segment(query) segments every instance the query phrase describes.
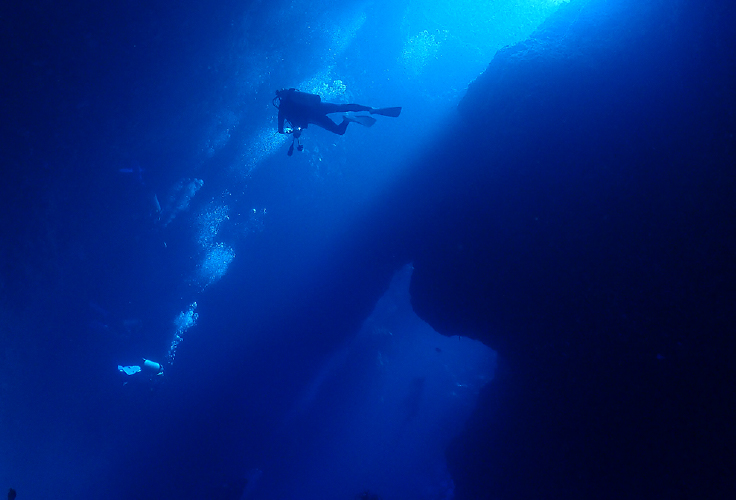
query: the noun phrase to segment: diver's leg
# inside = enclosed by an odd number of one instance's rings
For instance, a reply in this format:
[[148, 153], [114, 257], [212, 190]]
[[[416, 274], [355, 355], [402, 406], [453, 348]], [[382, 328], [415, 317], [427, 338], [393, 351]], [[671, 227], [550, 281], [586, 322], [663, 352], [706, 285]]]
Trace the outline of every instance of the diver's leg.
[[310, 123], [312, 123], [338, 135], [342, 135], [345, 133], [347, 126], [349, 122], [345, 119], [338, 125], [331, 119], [325, 115], [314, 117], [310, 118]]
[[324, 102], [320, 104], [320, 111], [325, 114], [340, 112], [351, 112], [370, 111], [374, 108], [357, 104], [342, 104], [326, 103]]

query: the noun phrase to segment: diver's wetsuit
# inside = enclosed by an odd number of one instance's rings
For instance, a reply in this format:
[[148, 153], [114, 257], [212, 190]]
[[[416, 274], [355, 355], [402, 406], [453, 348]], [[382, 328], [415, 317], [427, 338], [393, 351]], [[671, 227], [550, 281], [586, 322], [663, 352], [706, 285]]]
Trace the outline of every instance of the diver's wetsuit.
[[326, 115], [338, 112], [345, 112], [372, 111], [371, 107], [355, 104], [338, 104], [322, 102], [319, 95], [304, 93], [292, 88], [279, 93], [280, 102], [278, 108], [278, 132], [284, 134], [284, 120], [289, 121], [294, 128], [307, 128], [308, 124], [314, 124], [341, 136], [345, 133], [349, 120], [345, 119], [338, 125]]

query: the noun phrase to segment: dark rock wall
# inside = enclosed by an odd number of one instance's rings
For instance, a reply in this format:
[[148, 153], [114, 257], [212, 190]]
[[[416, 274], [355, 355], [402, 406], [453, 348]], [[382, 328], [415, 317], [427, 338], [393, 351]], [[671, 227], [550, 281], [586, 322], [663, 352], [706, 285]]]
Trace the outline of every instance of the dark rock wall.
[[460, 106], [460, 122], [421, 164], [423, 177], [410, 180], [413, 197], [401, 233], [416, 267], [411, 290], [414, 309], [440, 332], [469, 334], [499, 351], [499, 376], [486, 390], [469, 427], [447, 452], [459, 499], [580, 498], [730, 498], [736, 494], [736, 459], [733, 336], [736, 332], [736, 189], [735, 160], [736, 64], [733, 7], [721, 2], [686, 1], [621, 1], [568, 3], [528, 41], [498, 53], [486, 72], [472, 84]]

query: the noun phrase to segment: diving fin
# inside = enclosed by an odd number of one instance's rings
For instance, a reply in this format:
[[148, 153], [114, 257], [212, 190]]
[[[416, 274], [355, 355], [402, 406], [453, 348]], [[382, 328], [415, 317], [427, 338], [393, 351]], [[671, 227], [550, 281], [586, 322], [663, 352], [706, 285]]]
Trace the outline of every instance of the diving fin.
[[367, 127], [371, 127], [376, 121], [376, 119], [369, 116], [362, 115], [360, 116], [356, 116], [344, 115], [344, 119], [348, 121], [360, 124]]
[[389, 117], [397, 117], [401, 114], [402, 107], [390, 107], [388, 108], [374, 108], [370, 110], [370, 114], [376, 114]]

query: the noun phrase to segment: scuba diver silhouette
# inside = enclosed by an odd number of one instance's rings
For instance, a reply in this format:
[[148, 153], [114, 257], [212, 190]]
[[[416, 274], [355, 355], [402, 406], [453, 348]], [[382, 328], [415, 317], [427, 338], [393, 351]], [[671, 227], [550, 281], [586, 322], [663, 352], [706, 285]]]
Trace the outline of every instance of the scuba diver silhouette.
[[[302, 92], [294, 88], [277, 90], [272, 103], [278, 110], [278, 133], [283, 134], [293, 134], [293, 141], [287, 153], [290, 157], [293, 153], [295, 143], [298, 151], [302, 151], [303, 147], [300, 142], [301, 133], [311, 123], [339, 135], [344, 134], [350, 122], [358, 123], [367, 127], [372, 126], [376, 120], [368, 115], [352, 116], [344, 115], [341, 123], [337, 124], [326, 115], [331, 113], [346, 112], [366, 112], [383, 116], [398, 117], [401, 111], [402, 107], [382, 108], [374, 108], [357, 104], [338, 104], [323, 102], [319, 95]], [[285, 121], [289, 123], [290, 127], [284, 128]]]

